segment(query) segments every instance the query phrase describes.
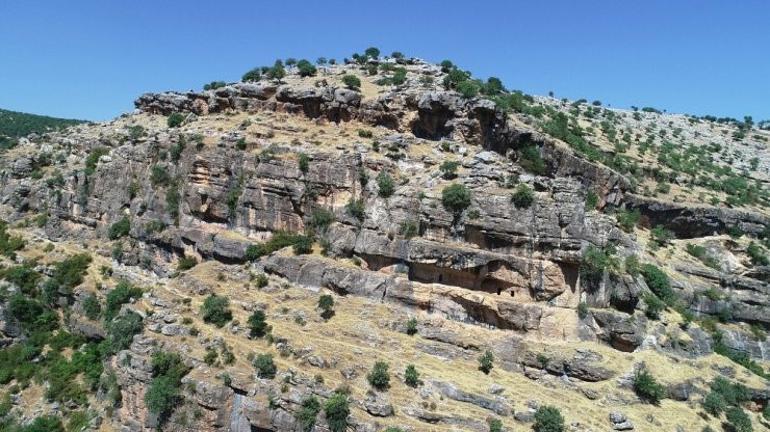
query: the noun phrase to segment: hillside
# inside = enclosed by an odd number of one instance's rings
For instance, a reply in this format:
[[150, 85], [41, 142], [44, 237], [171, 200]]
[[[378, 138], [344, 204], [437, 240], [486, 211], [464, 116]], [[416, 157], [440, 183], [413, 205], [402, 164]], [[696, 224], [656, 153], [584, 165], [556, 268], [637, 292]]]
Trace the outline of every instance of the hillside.
[[248, 71], [239, 83], [211, 82], [198, 92], [147, 93], [138, 97], [135, 112], [109, 121], [37, 134], [0, 154], [0, 254], [0, 343], [0, 430], [253, 431], [672, 431], [765, 430], [770, 423], [770, 264], [770, 133], [750, 121], [669, 114], [650, 108], [626, 110], [508, 90], [498, 79], [477, 80], [448, 61], [438, 64], [372, 49], [341, 63], [290, 61]]
[[64, 119], [0, 109], [0, 147], [5, 148], [15, 145], [16, 138], [24, 137], [33, 133], [39, 134], [61, 129], [71, 126], [84, 123], [82, 120]]

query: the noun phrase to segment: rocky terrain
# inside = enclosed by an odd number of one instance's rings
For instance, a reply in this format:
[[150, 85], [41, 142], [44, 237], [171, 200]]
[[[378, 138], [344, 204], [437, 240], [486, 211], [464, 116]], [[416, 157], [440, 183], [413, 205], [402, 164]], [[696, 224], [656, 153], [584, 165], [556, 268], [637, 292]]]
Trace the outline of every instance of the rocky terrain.
[[770, 425], [770, 343], [765, 332], [770, 328], [770, 133], [752, 122], [667, 114], [652, 108], [625, 110], [602, 107], [601, 103], [532, 96], [503, 88], [498, 79], [480, 81], [446, 61], [439, 65], [370, 50], [338, 64], [289, 61], [249, 72], [237, 83], [211, 82], [204, 90], [140, 95], [134, 112], [104, 123], [80, 124], [61, 131], [30, 135], [0, 154], [0, 249], [0, 345], [0, 430], [237, 431], [651, 431], [764, 430]]

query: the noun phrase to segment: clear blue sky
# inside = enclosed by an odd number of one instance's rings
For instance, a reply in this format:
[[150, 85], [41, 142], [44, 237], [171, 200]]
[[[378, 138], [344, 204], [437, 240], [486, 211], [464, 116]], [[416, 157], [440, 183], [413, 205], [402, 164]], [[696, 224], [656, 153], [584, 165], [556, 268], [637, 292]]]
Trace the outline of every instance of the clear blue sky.
[[133, 109], [133, 99], [147, 91], [199, 89], [205, 81], [236, 80], [250, 67], [271, 63], [276, 57], [316, 58], [320, 56], [340, 59], [374, 44], [385, 53], [395, 50], [437, 62], [447, 58], [481, 78], [498, 75], [508, 87], [542, 95], [553, 89], [557, 97], [598, 99], [613, 106], [653, 106], [673, 112], [734, 116], [753, 115], [755, 120], [770, 119], [770, 0], [666, 0], [456, 1], [452, 0], [326, 1], [173, 0], [0, 0], [0, 108], [102, 121]]

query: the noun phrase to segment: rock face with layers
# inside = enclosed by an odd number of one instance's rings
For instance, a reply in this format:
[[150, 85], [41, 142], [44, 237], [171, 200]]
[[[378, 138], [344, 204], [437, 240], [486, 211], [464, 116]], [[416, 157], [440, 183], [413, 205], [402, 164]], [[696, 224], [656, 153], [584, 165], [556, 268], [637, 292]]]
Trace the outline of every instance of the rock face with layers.
[[[135, 101], [138, 112], [105, 125], [84, 126], [68, 134], [54, 133], [41, 138], [60, 163], [48, 167], [32, 142], [0, 157], [0, 186], [3, 216], [15, 222], [43, 213], [37, 235], [60, 241], [109, 241], [99, 253], [113, 257], [115, 267], [142, 268], [161, 278], [179, 276], [181, 257], [228, 264], [226, 277], [248, 285], [244, 269], [316, 292], [332, 292], [339, 300], [351, 295], [413, 315], [437, 317], [461, 326], [505, 331], [499, 340], [470, 340], [447, 326], [421, 322], [420, 336], [437, 344], [419, 345], [427, 356], [474, 361], [483, 349], [493, 351], [501, 369], [552, 387], [555, 379], [568, 388], [611, 380], [620, 372], [608, 368], [601, 354], [581, 348], [544, 357], [527, 348], [527, 342], [570, 344], [588, 341], [624, 354], [650, 349], [690, 359], [708, 356], [718, 345], [759, 361], [768, 361], [768, 343], [761, 330], [770, 326], [770, 270], [748, 255], [748, 243], [722, 234], [738, 229], [758, 242], [768, 226], [767, 215], [752, 210], [696, 206], [638, 195], [634, 180], [508, 114], [487, 98], [468, 98], [440, 86], [441, 69], [414, 60], [406, 85], [383, 88], [377, 95], [344, 87], [331, 72], [323, 78], [237, 83], [201, 92], [144, 94]], [[299, 430], [297, 417], [306, 396], [328, 399], [333, 387], [293, 372], [273, 381], [233, 376], [228, 384], [194, 372], [185, 378], [184, 401], [201, 410], [195, 430]], [[154, 304], [157, 310], [145, 319], [146, 330], [108, 366], [116, 374], [123, 401], [113, 418], [127, 431], [151, 430], [163, 422], [144, 408], [143, 396], [152, 379], [151, 356], [157, 349], [182, 352], [195, 369], [203, 360], [178, 339], [196, 338], [196, 331], [179, 321], [166, 305]], [[487, 425], [471, 418], [432, 411], [428, 400], [443, 398], [505, 418], [531, 421], [532, 408], [517, 412], [501, 388], [487, 394], [433, 378], [419, 391], [424, 403], [398, 407], [384, 394], [374, 393], [353, 402], [370, 417], [349, 419], [355, 431], [379, 430], [380, 421], [404, 414], [425, 424], [452, 425], [465, 430], [487, 430]], [[633, 260], [661, 267], [677, 300], [660, 321], [651, 310], [650, 291], [658, 288]], [[339, 356], [324, 356], [277, 338], [275, 348], [314, 369], [334, 368]], [[700, 327], [676, 321], [674, 309], [697, 318], [717, 317], [725, 321], [719, 341]], [[93, 340], [105, 338], [105, 329], [77, 315], [67, 322], [71, 331]], [[222, 285], [200, 283], [183, 273], [181, 293], [204, 295], [226, 291]], [[697, 252], [685, 255], [686, 242], [707, 238], [709, 252], [728, 257], [716, 264]], [[14, 321], [5, 317], [6, 305], [0, 303], [0, 329], [9, 344], [21, 335]], [[461, 184], [469, 194], [459, 208], [449, 205], [445, 192], [451, 184]], [[613, 430], [631, 430], [635, 425], [620, 411], [609, 414]], [[637, 210], [640, 221], [629, 228], [617, 222], [623, 214]], [[651, 227], [669, 229], [678, 240], [651, 238]], [[180, 128], [167, 127], [165, 116], [181, 112], [185, 121]], [[238, 303], [241, 299], [229, 299], [242, 310], [266, 310], [271, 305]], [[346, 380], [365, 373], [353, 368], [339, 371]], [[112, 228], [126, 218], [129, 232], [117, 235]], [[230, 334], [243, 336], [243, 321], [226, 328]], [[513, 198], [522, 184], [531, 195], [528, 200]], [[307, 322], [308, 311], [300, 310], [290, 319]], [[591, 401], [599, 397], [594, 389], [579, 387]], [[316, 430], [326, 430], [326, 418], [320, 413]], [[437, 78], [436, 84], [424, 84], [417, 75]], [[344, 65], [338, 72], [358, 71], [354, 65]], [[220, 342], [197, 338], [210, 348]], [[587, 261], [597, 250], [600, 263]], [[543, 165], [533, 171], [530, 157]], [[75, 308], [82, 316], [82, 297]]]

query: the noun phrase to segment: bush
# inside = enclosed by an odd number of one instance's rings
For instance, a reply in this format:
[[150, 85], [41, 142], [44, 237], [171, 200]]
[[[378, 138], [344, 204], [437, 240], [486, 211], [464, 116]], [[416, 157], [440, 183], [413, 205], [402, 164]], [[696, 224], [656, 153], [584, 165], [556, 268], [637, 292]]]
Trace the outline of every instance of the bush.
[[323, 230], [327, 228], [334, 220], [334, 214], [330, 211], [326, 209], [320, 208], [312, 210], [309, 226], [316, 230]]
[[394, 192], [395, 187], [392, 178], [386, 172], [382, 171], [377, 177], [378, 189], [378, 195], [383, 198], [387, 198], [391, 196]]
[[584, 319], [588, 316], [589, 312], [589, 308], [587, 303], [585, 301], [581, 301], [578, 305], [577, 310], [578, 315], [580, 319]]
[[312, 395], [302, 400], [300, 407], [295, 416], [296, 419], [299, 424], [302, 431], [305, 432], [310, 432], [313, 428], [316, 422], [316, 418], [321, 409], [320, 401], [314, 396]]
[[348, 75], [343, 76], [342, 81], [347, 87], [354, 90], [358, 90], [359, 89], [361, 85], [361, 81], [360, 80], [357, 76], [348, 74]]
[[615, 215], [619, 225], [623, 231], [628, 232], [632, 232], [634, 228], [640, 220], [641, 215], [638, 209], [632, 211], [621, 209]]
[[91, 151], [88, 155], [86, 159], [85, 166], [85, 171], [86, 176], [90, 176], [94, 173], [99, 160], [101, 156], [109, 154], [109, 149], [105, 147], [97, 147]]
[[265, 313], [261, 310], [255, 310], [248, 319], [247, 323], [250, 333], [250, 337], [255, 338], [259, 338], [264, 337], [266, 333], [270, 331], [270, 326], [265, 322], [266, 317]]
[[64, 432], [65, 430], [60, 419], [58, 417], [51, 415], [46, 415], [35, 418], [32, 422], [20, 429], [7, 429], [10, 430], [17, 430], [20, 432]]
[[414, 316], [407, 321], [406, 328], [406, 333], [411, 336], [412, 335], [416, 334], [418, 330], [417, 327], [417, 320]]
[[295, 244], [303, 240], [302, 235], [294, 234], [283, 231], [275, 231], [269, 241], [248, 246], [245, 255], [245, 259], [252, 261], [256, 260], [263, 256], [268, 255], [276, 251]]
[[751, 421], [749, 417], [742, 408], [736, 406], [729, 408], [726, 412], [726, 419], [729, 424], [734, 432], [753, 432], [753, 427]]
[[672, 289], [670, 283], [668, 276], [661, 270], [653, 264], [643, 264], [640, 269], [640, 271], [646, 283], [652, 292], [662, 300], [670, 305], [674, 303], [676, 299], [676, 295]]
[[667, 229], [662, 226], [655, 226], [651, 231], [651, 240], [655, 246], [667, 246], [674, 237], [674, 233]]
[[752, 241], [748, 246], [746, 250], [747, 253], [750, 258], [752, 264], [756, 266], [766, 266], [770, 264], [770, 260], [764, 253], [761, 247]]
[[597, 284], [602, 277], [605, 271], [611, 273], [617, 273], [620, 265], [618, 258], [615, 255], [615, 248], [610, 246], [603, 248], [599, 248], [590, 244], [583, 254], [580, 269], [580, 276], [586, 280], [589, 284]]
[[107, 323], [107, 342], [110, 352], [114, 353], [121, 350], [126, 349], [130, 346], [134, 335], [141, 332], [143, 328], [143, 324], [141, 316], [134, 312], [129, 311], [124, 314], [117, 317]]
[[335, 314], [333, 309], [334, 305], [334, 300], [332, 296], [327, 294], [319, 296], [318, 304], [318, 308], [322, 310], [321, 316], [325, 319], [331, 318]]
[[455, 161], [444, 161], [439, 167], [443, 178], [448, 180], [456, 177], [457, 170], [459, 166], [459, 162]]
[[293, 251], [295, 255], [299, 255], [308, 254], [312, 252], [312, 246], [314, 240], [312, 236], [306, 235], [300, 235], [297, 239], [292, 246]]
[[261, 78], [261, 69], [259, 68], [253, 68], [245, 73], [242, 77], [242, 81], [247, 82], [255, 82], [260, 80]]
[[227, 83], [223, 81], [212, 81], [212, 82], [204, 84], [203, 89], [204, 90], [213, 90], [224, 87], [228, 84]]
[[708, 393], [701, 403], [705, 411], [715, 417], [719, 417], [727, 408], [727, 403], [724, 397], [719, 393], [712, 390], [712, 391]]
[[130, 219], [125, 215], [121, 220], [112, 224], [109, 229], [108, 236], [110, 240], [115, 240], [128, 235], [130, 230]]
[[347, 428], [347, 419], [350, 413], [348, 397], [343, 393], [339, 392], [335, 392], [326, 402], [324, 406], [327, 422], [331, 432], [344, 432]]
[[286, 73], [284, 66], [281, 60], [276, 60], [273, 66], [267, 70], [267, 74], [268, 78], [275, 80], [279, 82], [285, 77]]
[[367, 376], [367, 380], [371, 386], [379, 390], [384, 390], [388, 388], [390, 384], [390, 379], [388, 371], [389, 365], [385, 362], [381, 361], [377, 361], [374, 365], [371, 371]]
[[106, 321], [110, 321], [119, 311], [122, 305], [129, 302], [133, 298], [139, 298], [142, 294], [142, 290], [133, 286], [127, 282], [121, 280], [113, 290], [108, 293], [106, 297], [105, 318]]
[[168, 116], [167, 121], [167, 126], [170, 128], [174, 128], [178, 127], [184, 122], [185, 118], [181, 113], [179, 113], [175, 112]]
[[312, 63], [305, 59], [303, 59], [296, 63], [300, 76], [303, 77], [314, 76], [317, 72], [316, 67]]
[[471, 193], [464, 185], [455, 183], [445, 187], [442, 191], [442, 204], [446, 210], [456, 214], [462, 213], [471, 203]]
[[25, 244], [21, 236], [11, 236], [7, 231], [7, 223], [4, 221], [0, 221], [0, 254], [13, 258], [15, 257], [15, 252], [23, 248]]
[[174, 408], [180, 401], [179, 389], [181, 385], [182, 378], [188, 373], [189, 369], [183, 362], [178, 353], [155, 352], [152, 358], [152, 372], [153, 378], [148, 389], [145, 394], [145, 403], [148, 409], [160, 417], [161, 422], [165, 420]]
[[258, 288], [262, 288], [268, 285], [269, 282], [268, 277], [263, 273], [259, 273], [255, 278], [255, 284]]
[[527, 171], [537, 175], [543, 175], [546, 171], [546, 165], [540, 154], [539, 149], [535, 146], [527, 146], [522, 149], [520, 153], [519, 165]]
[[203, 317], [204, 322], [213, 324], [220, 328], [232, 319], [232, 313], [229, 309], [229, 301], [227, 298], [218, 296], [213, 294], [206, 298], [200, 310]]
[[304, 153], [300, 153], [298, 156], [298, 166], [301, 172], [306, 174], [308, 172], [309, 168], [309, 157], [308, 155]]
[[349, 214], [354, 217], [360, 221], [363, 221], [365, 218], [365, 210], [364, 203], [362, 199], [358, 199], [358, 200], [351, 198], [349, 202], [346, 205], [346, 209]]
[[649, 318], [655, 320], [660, 319], [660, 313], [666, 308], [666, 304], [655, 295], [651, 293], [647, 293], [643, 296], [643, 300], [646, 305], [645, 315]]
[[257, 371], [257, 374], [259, 378], [273, 379], [275, 377], [277, 369], [274, 363], [272, 354], [258, 354], [253, 361], [253, 365]]
[[185, 256], [179, 258], [177, 266], [177, 271], [184, 271], [193, 268], [198, 263], [197, 259], [193, 256], [189, 256], [185, 255]]
[[97, 320], [101, 313], [101, 305], [98, 299], [95, 294], [92, 293], [84, 299], [82, 306], [86, 317], [91, 320]]
[[455, 89], [465, 98], [472, 98], [478, 95], [480, 88], [479, 84], [472, 80], [467, 80], [456, 83]]
[[512, 203], [518, 208], [529, 208], [534, 201], [534, 193], [532, 189], [527, 185], [521, 182], [516, 188], [511, 197]]
[[665, 388], [655, 380], [655, 378], [645, 369], [641, 369], [635, 374], [633, 382], [633, 388], [636, 394], [643, 400], [656, 406], [660, 401], [665, 396], [666, 392]]
[[420, 382], [419, 376], [419, 372], [417, 371], [415, 366], [410, 364], [406, 367], [404, 377], [405, 375], [405, 383], [411, 387], [415, 387], [419, 386]]
[[478, 358], [479, 366], [479, 370], [486, 374], [490, 373], [493, 367], [494, 356], [491, 351], [487, 350], [483, 355]]
[[171, 179], [169, 175], [164, 167], [160, 165], [154, 165], [151, 170], [150, 179], [152, 186], [164, 186], [169, 184]]
[[558, 408], [551, 406], [540, 406], [537, 410], [534, 416], [533, 430], [536, 432], [564, 432], [564, 420]]
[[489, 432], [502, 432], [503, 428], [502, 421], [498, 419], [490, 419], [488, 423], [489, 423]]

